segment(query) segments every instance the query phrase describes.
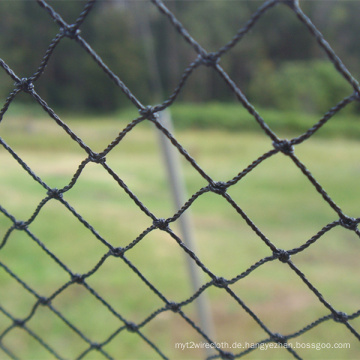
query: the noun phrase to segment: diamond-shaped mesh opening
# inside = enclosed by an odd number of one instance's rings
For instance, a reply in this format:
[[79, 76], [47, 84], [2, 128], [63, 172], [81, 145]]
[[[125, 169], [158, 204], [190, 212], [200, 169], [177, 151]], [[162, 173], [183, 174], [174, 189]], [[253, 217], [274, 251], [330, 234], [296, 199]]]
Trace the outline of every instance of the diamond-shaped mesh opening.
[[[27, 169], [31, 172], [25, 172], [23, 167], [3, 148], [0, 148], [0, 154], [1, 164], [0, 166], [2, 174], [3, 184], [0, 191], [2, 203], [1, 205], [4, 210], [10, 216], [14, 216], [21, 220], [27, 220], [32, 214], [37, 205], [41, 200], [45, 193], [44, 189], [39, 182], [34, 181], [37, 177], [28, 167]], [[8, 221], [4, 218], [1, 223], [2, 228]]]
[[[235, 185], [229, 189], [229, 193], [247, 215], [276, 246], [287, 249], [298, 246], [327, 224], [337, 218], [336, 214], [324, 201], [322, 196], [313, 185], [291, 161], [292, 160], [279, 154], [265, 161]], [[310, 154], [308, 158], [304, 159], [306, 164], [311, 160]], [[265, 182], [264, 178], [272, 180]], [[302, 226], [306, 222], [306, 227]]]
[[1, 313], [0, 316], [1, 321], [0, 324], [0, 330], [1, 332], [5, 331], [5, 329], [9, 327], [11, 324], [12, 323], [10, 319], [5, 316], [5, 315]]
[[[105, 340], [123, 324], [119, 319], [114, 316], [106, 307], [81, 284], [72, 284], [60, 294], [56, 298], [52, 303], [70, 323], [74, 324], [79, 331], [87, 338], [95, 342], [101, 342]], [[73, 301], [74, 297], [79, 298], [78, 306], [73, 306]], [[87, 316], [90, 312], [92, 316]], [[87, 321], [83, 321], [86, 316]]]
[[15, 315], [20, 318], [24, 318], [29, 315], [36, 299], [35, 300], [34, 295], [29, 292], [19, 283], [15, 281], [13, 277], [7, 271], [12, 271], [7, 266], [5, 270], [2, 266], [1, 271], [1, 286], [5, 294], [8, 295], [2, 297], [2, 304], [3, 308], [1, 310], [2, 317], [4, 314], [4, 320], [2, 323], [2, 331], [5, 331], [12, 323], [11, 318], [7, 317], [6, 314], [7, 310], [11, 314]]
[[[324, 353], [327, 358], [334, 360], [342, 356], [342, 354], [345, 350], [350, 359], [357, 354], [359, 347], [355, 342], [354, 346], [351, 346], [346, 338], [346, 330], [344, 333], [344, 328], [338, 323], [329, 324], [329, 322], [325, 321], [304, 334], [300, 335], [297, 339], [293, 339], [292, 343], [302, 351], [304, 358], [313, 356], [314, 350], [318, 353]], [[319, 342], [313, 343], [314, 337], [319, 337]], [[312, 343], [307, 349], [305, 343]], [[325, 330], [327, 332], [326, 341], [324, 335]], [[333, 343], [342, 344], [334, 346]], [[352, 326], [355, 323], [350, 322]]]
[[[356, 189], [359, 177], [359, 170], [357, 164], [356, 148], [357, 142], [348, 140], [345, 148], [339, 140], [333, 140], [330, 147], [329, 140], [323, 139], [319, 140], [316, 145], [310, 138], [306, 146], [299, 146], [297, 152], [307, 165], [309, 169], [326, 190], [334, 201], [347, 213], [353, 217], [356, 213], [356, 201], [353, 200], [357, 198]], [[326, 161], [331, 161], [331, 171], [324, 166]], [[333, 125], [329, 122], [329, 126]]]
[[[123, 315], [125, 318], [137, 323], [144, 321], [148, 316], [158, 309], [164, 306], [163, 300], [152, 291], [146, 283], [142, 281], [139, 277], [133, 270], [134, 265], [139, 270], [144, 270], [132, 258], [130, 252], [126, 253], [127, 258], [126, 262], [120, 258], [110, 257], [104, 262], [94, 275], [88, 278], [87, 282], [97, 293], [101, 294], [105, 301], [110, 304], [113, 309]], [[149, 274], [143, 273], [149, 281], [153, 280]], [[160, 278], [154, 285], [163, 284]], [[145, 306], [142, 306], [145, 298], [147, 299]], [[103, 281], [104, 277], [108, 278], [106, 282]], [[135, 282], [138, 286], [132, 286]], [[119, 321], [119, 326], [122, 324]]]
[[17, 358], [26, 357], [28, 353], [31, 353], [38, 358], [47, 358], [50, 356], [54, 356], [46, 348], [43, 343], [40, 342], [39, 339], [34, 336], [27, 331], [21, 328], [14, 328], [9, 332], [4, 341], [4, 345], [5, 349], [12, 349], [10, 354], [6, 353], [12, 358], [13, 357]]
[[[160, 151], [158, 143], [156, 142], [159, 131], [146, 123], [140, 123], [131, 132], [126, 134], [119, 144], [106, 155], [108, 165], [111, 169], [111, 173], [105, 175], [114, 183], [114, 177], [119, 185], [117, 192], [122, 192], [121, 188], [127, 187], [140, 201], [145, 206], [159, 218], [165, 218], [169, 217], [174, 213], [174, 209], [167, 175], [164, 170]], [[129, 205], [125, 205], [130, 209], [134, 203], [128, 195]], [[136, 216], [143, 217], [136, 209]]]
[[[317, 299], [315, 295], [309, 292], [305, 284], [299, 279], [295, 273], [291, 272], [287, 265], [277, 261], [264, 264], [264, 265], [257, 269], [249, 276], [236, 282], [231, 288], [246, 304], [248, 304], [258, 317], [262, 319], [265, 324], [276, 333], [286, 334], [290, 334], [298, 330], [299, 326], [310, 323], [322, 316], [328, 315], [328, 311], [324, 307]], [[264, 332], [258, 325], [254, 323], [251, 328], [258, 340], [263, 338]], [[297, 257], [293, 256], [293, 262], [297, 264]], [[301, 322], [299, 319], [299, 314], [301, 314]]]
[[[144, 333], [149, 336], [152, 336], [158, 345], [162, 343], [175, 343], [173, 344], [185, 343], [191, 341], [202, 343], [203, 339], [192, 327], [186, 319], [190, 319], [190, 321], [195, 320], [193, 314], [187, 306], [184, 310], [185, 315], [184, 317], [179, 314], [170, 311], [164, 312], [156, 317], [147, 328], [144, 329]], [[175, 345], [169, 352], [167, 355], [173, 358], [189, 358], [194, 356], [201, 356], [204, 350], [202, 349], [181, 349]], [[168, 329], [168, 332], [163, 332], [164, 327]]]
[[[6, 44], [15, 44], [14, 48], [9, 45], [7, 53], [2, 56], [3, 60], [13, 59], [12, 66], [13, 70], [21, 72], [25, 75], [29, 75], [33, 73], [38, 66], [43, 54], [46, 50], [57, 30], [57, 26], [53, 22], [48, 20], [41, 9], [36, 2], [30, 1], [23, 5], [16, 3], [0, 2], [1, 21], [4, 22], [7, 35], [3, 40]], [[27, 27], [22, 27], [18, 25], [24, 15], [28, 17]], [[25, 56], [20, 56], [16, 49], [21, 46]], [[7, 17], [17, 18], [15, 21], [7, 21]], [[30, 56], [34, 52], [38, 53], [37, 57]], [[37, 42], [32, 41], [35, 35]], [[9, 91], [14, 87], [9, 85]], [[3, 92], [1, 95], [4, 96]]]
[[[336, 228], [327, 233], [309, 248], [307, 257], [303, 252], [296, 255], [296, 260], [299, 259], [299, 263], [306, 265], [307, 276], [323, 295], [327, 299], [337, 308], [342, 307], [344, 312], [351, 312], [357, 301], [357, 284], [356, 277], [346, 275], [352, 272], [356, 273], [358, 268], [357, 253], [359, 246], [356, 235], [344, 228]], [[324, 270], [323, 272], [318, 272], [313, 265], [315, 263], [319, 264]], [[333, 286], [335, 282], [338, 286]]]
[[[82, 273], [87, 271], [98, 262], [103, 253], [107, 252], [107, 247], [100, 242], [92, 232], [77, 220], [76, 216], [69, 212], [65, 206], [55, 200], [51, 200], [46, 204], [33, 223], [28, 227], [39, 239], [50, 252], [55, 254], [59, 259], [59, 261], [76, 273]], [[64, 229], [60, 234], [58, 230], [60, 228]], [[43, 222], [48, 226], [42, 226]]]
[[[43, 244], [29, 229], [29, 232], [14, 230], [2, 252], [2, 258], [4, 262], [14, 274], [21, 278], [24, 282], [34, 289], [42, 296], [49, 296], [59, 288], [64, 282], [69, 279], [64, 269], [58, 264], [40, 247], [47, 241], [45, 240]], [[3, 299], [10, 303], [14, 301], [11, 292], [11, 287], [13, 283], [6, 280], [4, 290], [4, 294], [10, 291], [9, 295], [5, 295]], [[56, 260], [61, 259], [61, 254], [56, 254]], [[22, 293], [18, 301], [22, 300], [24, 295]], [[36, 266], [33, 270], [34, 264], [34, 259], [36, 259]], [[49, 249], [53, 248], [50, 244]]]
[[[27, 323], [28, 328], [30, 329], [41, 338], [45, 338], [46, 336], [47, 343], [51, 349], [61, 356], [69, 358], [75, 358], [87, 348], [87, 345], [77, 333], [64, 322], [72, 318], [64, 310], [65, 321], [62, 319], [55, 313], [45, 306], [41, 306], [37, 309], [36, 313]], [[78, 324], [74, 324], [75, 328], [78, 329]], [[42, 356], [47, 358], [52, 355]]]
[[[91, 224], [99, 235], [105, 240], [115, 246], [126, 246], [139, 235], [138, 229], [145, 229], [151, 224], [151, 220], [147, 215], [143, 213], [126, 192], [101, 165], [88, 163], [82, 171], [75, 185], [68, 191], [64, 195], [64, 199], [80, 214], [86, 214], [86, 222]], [[91, 234], [83, 227], [84, 232], [91, 237]], [[136, 229], [131, 225], [135, 222], [138, 224]], [[130, 192], [134, 189], [130, 187]], [[142, 195], [140, 192], [136, 195]], [[98, 243], [95, 240], [94, 245]], [[119, 172], [120, 177], [122, 172]], [[148, 198], [144, 197], [145, 201]]]
[[[113, 358], [126, 358], [131, 353], [131, 357], [138, 358], [142, 356], [142, 354], [146, 353], [150, 356], [158, 356], [156, 352], [153, 348], [148, 342], [139, 340], [142, 338], [137, 333], [133, 332], [124, 329], [114, 336], [111, 342], [110, 342], [104, 346], [104, 350]], [[151, 339], [151, 343], [157, 345], [161, 344], [161, 336], [163, 327], [156, 332], [147, 332], [146, 330], [141, 332], [146, 338]], [[151, 323], [157, 321], [156, 317]], [[92, 353], [92, 356], [98, 355], [96, 353]], [[157, 336], [159, 334], [160, 338]]]
[[191, 295], [192, 290], [189, 283], [189, 275], [185, 265], [187, 260], [192, 261], [184, 252], [174, 239], [165, 232], [158, 230], [154, 230], [133, 248], [128, 251], [126, 255], [129, 259], [139, 270], [145, 277], [149, 281], [170, 301], [175, 301], [177, 302], [187, 300]]
[[[207, 193], [200, 196], [193, 204], [191, 208], [192, 213], [192, 222], [197, 238], [197, 247], [203, 263], [217, 275], [229, 279], [236, 276], [247, 269], [252, 265], [269, 254], [267, 247], [261, 244], [261, 240], [239, 215], [227, 201], [217, 194]], [[219, 262], [219, 258], [227, 260]], [[226, 229], [223, 228], [226, 223]]]

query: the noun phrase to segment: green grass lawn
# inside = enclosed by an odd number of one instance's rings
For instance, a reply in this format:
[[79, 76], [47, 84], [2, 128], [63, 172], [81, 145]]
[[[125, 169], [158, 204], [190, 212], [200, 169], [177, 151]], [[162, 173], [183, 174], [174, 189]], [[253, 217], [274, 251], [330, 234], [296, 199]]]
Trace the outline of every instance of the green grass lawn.
[[[279, 248], [290, 250], [303, 244], [330, 222], [338, 220], [338, 216], [289, 158], [279, 153], [263, 162], [235, 185], [228, 189], [228, 193], [268, 239]], [[205, 193], [195, 200], [189, 211], [197, 243], [197, 255], [207, 268], [217, 275], [230, 279], [240, 274], [260, 259], [271, 255], [271, 251], [223, 197], [213, 193]], [[272, 260], [230, 287], [273, 333], [292, 334], [329, 312], [287, 264]], [[144, 230], [152, 224], [152, 220], [140, 209], [100, 164], [90, 163], [84, 169], [76, 184], [63, 197], [113, 247], [126, 247]], [[42, 180], [52, 188], [60, 189], [68, 185], [86, 154], [68, 135], [49, 118], [14, 116], [5, 117], [0, 126], [0, 135]], [[351, 231], [337, 226], [304, 251], [292, 257], [294, 263], [335, 309], [351, 314], [359, 310], [359, 238]], [[148, 209], [159, 218], [170, 218], [175, 211], [155, 132], [150, 124], [142, 123], [133, 129], [106, 157], [108, 164]], [[296, 154], [342, 210], [349, 216], [359, 218], [359, 140], [333, 136], [327, 138], [320, 133], [294, 149]], [[187, 128], [179, 127], [175, 136], [204, 171], [216, 181], [229, 181], [253, 161], [272, 148], [271, 140], [259, 132]], [[84, 274], [93, 269], [108, 250], [60, 201], [53, 199], [45, 204], [28, 229], [74, 273]], [[168, 300], [179, 302], [186, 300], [193, 294], [183, 251], [171, 236], [155, 229], [125, 255]], [[164, 304], [120, 258], [109, 257], [97, 271], [85, 281], [128, 321], [140, 323]], [[15, 230], [0, 251], [0, 260], [41, 296], [49, 297], [70, 279], [69, 275], [23, 231]], [[80, 284], [67, 287], [51, 303], [91, 341], [102, 343], [123, 324]], [[28, 221], [47, 191], [32, 178], [4, 148], [0, 146], [0, 205], [17, 220]], [[206, 292], [214, 323], [214, 341], [246, 345], [269, 337], [244, 310], [222, 289], [211, 287]], [[205, 340], [177, 314], [167, 311], [156, 317], [140, 330], [171, 359], [196, 359], [205, 356], [203, 351], [191, 349], [181, 350], [175, 348], [175, 343], [193, 341], [197, 343]], [[344, 325], [328, 320], [290, 342], [306, 344], [321, 343], [351, 343], [350, 350], [326, 350], [301, 349], [296, 352], [304, 359], [357, 359], [360, 355], [360, 343]], [[45, 306], [38, 309], [26, 325], [65, 358], [76, 358], [89, 346]], [[122, 119], [99, 117], [90, 119], [64, 119], [75, 133], [96, 152], [102, 151], [127, 124]], [[0, 274], [0, 305], [17, 319], [29, 316], [36, 298], [1, 269]], [[123, 331], [103, 349], [116, 359], [155, 359], [160, 357], [136, 334]], [[20, 327], [9, 332], [2, 343], [21, 359], [48, 359], [53, 357]], [[184, 177], [189, 197], [207, 184], [194, 168], [182, 158]], [[244, 358], [250, 359], [292, 359], [291, 354], [283, 349], [255, 350]], [[0, 242], [12, 224], [11, 220], [0, 213]], [[195, 307], [192, 303], [181, 308], [191, 319], [197, 321]], [[0, 312], [0, 333], [11, 325], [11, 321]], [[91, 351], [84, 359], [104, 359], [98, 351]], [[291, 133], [279, 131], [280, 136], [299, 136], [293, 128]], [[360, 318], [349, 322], [359, 332]], [[177, 221], [169, 226], [179, 235], [179, 227]], [[0, 359], [8, 359], [7, 354], [0, 349]], [[204, 283], [210, 280], [207, 274], [202, 274]]]

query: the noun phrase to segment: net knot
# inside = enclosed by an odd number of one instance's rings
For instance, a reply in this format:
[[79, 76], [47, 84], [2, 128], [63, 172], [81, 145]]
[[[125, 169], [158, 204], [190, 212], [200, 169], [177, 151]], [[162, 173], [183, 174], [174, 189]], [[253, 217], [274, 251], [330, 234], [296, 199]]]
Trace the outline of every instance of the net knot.
[[287, 251], [282, 249], [279, 249], [275, 251], [274, 250], [273, 254], [278, 260], [284, 263], [287, 263], [290, 259], [291, 256], [290, 255]]
[[359, 221], [354, 218], [345, 216], [346, 217], [342, 217], [339, 222], [341, 226], [342, 226], [350, 230], [356, 230], [357, 228], [358, 222]]
[[20, 89], [25, 92], [30, 93], [33, 91], [34, 87], [33, 83], [32, 83], [31, 79], [25, 78], [21, 78], [19, 82], [18, 82], [14, 84]]
[[225, 278], [221, 277], [216, 277], [213, 281], [213, 283], [216, 287], [223, 288], [227, 286], [227, 280]]
[[208, 188], [210, 191], [220, 195], [225, 194], [226, 190], [227, 190], [227, 186], [225, 182], [214, 182], [209, 184]]
[[231, 360], [235, 359], [235, 357], [233, 353], [224, 351], [220, 351], [220, 355], [221, 359], [226, 360]]
[[73, 25], [64, 26], [66, 27], [61, 28], [61, 34], [71, 39], [75, 39], [80, 33], [81, 31], [77, 28], [75, 24], [71, 24]]
[[102, 154], [92, 152], [89, 156], [89, 160], [92, 162], [99, 164], [104, 164], [106, 161], [106, 157]]
[[202, 64], [209, 67], [214, 67], [218, 64], [219, 60], [219, 58], [217, 54], [212, 52], [203, 55], [199, 55], [199, 57], [201, 61]]
[[18, 327], [23, 327], [25, 323], [25, 321], [20, 319], [15, 319], [14, 321], [14, 325]]
[[278, 344], [285, 345], [287, 343], [287, 339], [286, 336], [283, 335], [278, 333], [276, 333], [271, 336], [272, 341]]
[[101, 344], [97, 343], [93, 342], [95, 343], [91, 343], [91, 348], [96, 350], [100, 350], [102, 346]]
[[115, 257], [123, 257], [125, 250], [125, 249], [121, 247], [116, 247], [118, 248], [113, 248], [110, 250], [110, 254]]
[[138, 330], [138, 326], [135, 323], [131, 322], [127, 322], [126, 325], [126, 329], [130, 332], [136, 332]]
[[63, 196], [61, 191], [59, 189], [55, 188], [51, 189], [50, 188], [47, 192], [47, 195], [51, 198], [53, 198], [58, 200], [62, 199]]
[[167, 308], [172, 311], [176, 313], [177, 312], [179, 312], [181, 308], [180, 304], [173, 302], [169, 302], [168, 304], [167, 302], [166, 308]]
[[140, 109], [139, 110], [139, 114], [145, 118], [152, 121], [155, 120], [156, 116], [155, 112], [155, 108], [151, 106], [146, 106]]
[[160, 218], [158, 219], [157, 219], [153, 221], [153, 225], [157, 228], [161, 230], [166, 230], [168, 227], [168, 221], [166, 219]]
[[293, 154], [294, 150], [294, 149], [290, 141], [286, 139], [282, 139], [284, 140], [274, 141], [273, 144], [274, 148], [277, 150], [282, 152], [283, 154], [288, 155]]
[[348, 315], [346, 313], [342, 312], [337, 312], [333, 314], [333, 318], [336, 322], [345, 323], [348, 319]]
[[25, 230], [27, 226], [26, 222], [22, 221], [18, 221], [14, 223], [14, 226], [16, 230]]
[[75, 283], [81, 284], [84, 283], [84, 276], [80, 274], [73, 274], [72, 277], [72, 282]]
[[352, 99], [356, 101], [360, 101], [360, 90], [355, 90], [353, 94]]
[[38, 300], [39, 304], [45, 306], [49, 304], [50, 304], [51, 301], [49, 301], [51, 300], [45, 297], [39, 297]]

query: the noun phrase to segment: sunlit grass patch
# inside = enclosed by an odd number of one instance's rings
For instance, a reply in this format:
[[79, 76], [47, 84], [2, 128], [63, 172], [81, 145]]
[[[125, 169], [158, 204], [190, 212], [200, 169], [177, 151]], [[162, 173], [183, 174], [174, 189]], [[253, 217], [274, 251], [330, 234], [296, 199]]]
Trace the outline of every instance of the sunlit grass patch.
[[[154, 222], [131, 198], [122, 186], [100, 164], [88, 163], [73, 186], [63, 194], [64, 203], [54, 198], [45, 203], [27, 229], [34, 237], [22, 230], [14, 229], [0, 252], [0, 260], [41, 296], [49, 297], [72, 279], [66, 268], [74, 273], [85, 274], [100, 266], [86, 281], [119, 314], [128, 321], [140, 323], [165, 303], [139, 277], [130, 266], [136, 267], [169, 301], [181, 302], [189, 299], [194, 292], [186, 265], [186, 255], [174, 238], [159, 230], [151, 231], [125, 253], [128, 263], [119, 257], [107, 256], [110, 247], [126, 247]], [[288, 157], [280, 153], [264, 161], [227, 191], [231, 197], [265, 236], [279, 248], [289, 250], [299, 247], [329, 223], [338, 220], [338, 215]], [[18, 221], [29, 221], [40, 202], [47, 197], [47, 189], [33, 178], [38, 177], [51, 188], [63, 189], [70, 183], [73, 176], [88, 154], [57, 127], [43, 119], [30, 119], [30, 128], [23, 126], [27, 120], [19, 118], [0, 125], [0, 135], [28, 165], [30, 174], [1, 146], [0, 151], [0, 205]], [[219, 194], [205, 193], [195, 200], [189, 209], [200, 261], [216, 275], [230, 280], [242, 273], [259, 260], [272, 255], [272, 251], [248, 225], [245, 219]], [[229, 287], [273, 331], [287, 335], [330, 313], [308, 287], [287, 265], [276, 260], [265, 264]], [[291, 258], [309, 280], [337, 310], [350, 314], [358, 310], [358, 266], [359, 242], [354, 233], [338, 226], [324, 235], [308, 248]], [[133, 129], [106, 157], [107, 164], [146, 208], [158, 218], [170, 218], [179, 210], [174, 207], [154, 127], [144, 122]], [[228, 181], [244, 170], [253, 161], [272, 148], [271, 141], [263, 133], [191, 129], [177, 129], [175, 136], [202, 169], [215, 181]], [[295, 147], [295, 153], [347, 215], [358, 218], [359, 195], [357, 191], [360, 172], [357, 165], [358, 141], [315, 137]], [[103, 342], [124, 324], [81, 284], [70, 284], [51, 303], [93, 342]], [[203, 294], [208, 296], [215, 326], [214, 337], [216, 341], [239, 342], [257, 342], [269, 337], [237, 302], [222, 289], [211, 287]], [[174, 344], [180, 341], [202, 341], [201, 337], [177, 314], [166, 310], [140, 329], [170, 358], [191, 359], [204, 353], [176, 350]], [[27, 325], [59, 351], [71, 359], [77, 356], [89, 346], [45, 306], [38, 309]], [[319, 360], [326, 354], [326, 358], [356, 358], [360, 354], [357, 341], [344, 326], [329, 320], [300, 337], [298, 342], [351, 342], [352, 349], [334, 352], [299, 350], [301, 356]], [[90, 122], [70, 120], [68, 126], [96, 151], [102, 151], [113, 141], [126, 125], [126, 121], [108, 118]], [[16, 318], [24, 318], [30, 314], [37, 299], [1, 268], [0, 283], [1, 288], [0, 303]], [[122, 331], [104, 348], [116, 359], [128, 358], [128, 353], [142, 360], [156, 356], [138, 335]], [[5, 337], [5, 345], [16, 346], [19, 357], [40, 358], [45, 356], [39, 345], [20, 328]], [[188, 197], [207, 185], [206, 181], [185, 159], [181, 158]], [[269, 359], [287, 358], [287, 351], [256, 351], [249, 355], [250, 359], [263, 357]], [[12, 225], [12, 220], [0, 213], [0, 240]], [[198, 320], [194, 303], [181, 308], [191, 319]], [[1, 315], [0, 332], [12, 323], [5, 316]], [[44, 252], [39, 242], [56, 256], [55, 261]], [[180, 238], [178, 221], [169, 225]], [[210, 277], [202, 273], [202, 283], [210, 282]], [[350, 322], [357, 327], [358, 319]]]

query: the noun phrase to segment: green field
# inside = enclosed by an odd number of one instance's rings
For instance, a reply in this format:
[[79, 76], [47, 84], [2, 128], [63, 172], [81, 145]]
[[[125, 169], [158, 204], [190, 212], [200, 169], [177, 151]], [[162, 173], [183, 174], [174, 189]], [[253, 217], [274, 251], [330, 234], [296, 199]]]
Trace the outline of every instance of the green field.
[[[289, 158], [280, 153], [263, 162], [235, 185], [228, 189], [228, 193], [268, 239], [279, 248], [290, 250], [300, 246], [338, 216]], [[197, 243], [197, 255], [207, 268], [217, 275], [230, 279], [240, 274], [257, 261], [271, 255], [271, 251], [223, 197], [213, 193], [205, 193], [195, 200], [189, 210]], [[265, 324], [273, 332], [291, 335], [329, 312], [287, 264], [272, 260], [230, 287]], [[88, 163], [74, 186], [64, 194], [64, 199], [114, 247], [125, 247], [153, 222], [99, 164]], [[61, 189], [69, 184], [74, 174], [87, 155], [51, 118], [9, 114], [0, 125], [0, 135], [6, 142], [49, 187]], [[351, 314], [359, 310], [359, 238], [347, 229], [336, 227], [304, 251], [292, 257], [294, 263], [335, 309]], [[175, 213], [155, 129], [149, 123], [140, 123], [106, 157], [107, 163], [149, 210], [159, 218], [169, 218]], [[338, 124], [334, 120], [325, 130], [332, 134], [324, 137], [325, 129], [295, 148], [295, 153], [347, 216], [359, 217], [359, 140], [346, 138], [342, 131], [337, 135]], [[209, 176], [216, 181], [229, 181], [253, 161], [272, 148], [271, 140], [261, 133], [249, 128], [235, 131], [197, 127], [182, 127], [176, 122], [176, 138]], [[29, 227], [30, 231], [74, 273], [84, 274], [93, 269], [108, 249], [55, 198], [46, 203]], [[125, 255], [155, 287], [171, 301], [184, 301], [193, 294], [183, 251], [173, 238], [159, 230], [154, 230]], [[97, 271], [85, 281], [128, 321], [140, 323], [164, 304], [120, 258], [109, 257]], [[69, 275], [55, 262], [23, 231], [15, 230], [0, 251], [0, 260], [40, 295], [49, 297], [70, 279]], [[52, 305], [91, 340], [100, 343], [104, 341], [123, 324], [81, 285], [73, 284], [53, 299]], [[0, 146], [0, 205], [19, 221], [29, 220], [47, 191], [30, 176], [4, 148]], [[211, 287], [206, 292], [213, 317], [215, 341], [246, 344], [263, 340], [269, 337], [244, 310], [222, 289]], [[171, 359], [196, 359], [205, 357], [203, 351], [191, 349], [181, 350], [175, 348], [176, 343], [193, 341], [197, 343], [205, 340], [177, 314], [167, 311], [154, 318], [140, 330]], [[351, 349], [326, 350], [302, 349], [297, 352], [303, 359], [359, 359], [360, 343], [344, 325], [328, 320], [290, 342], [297, 343], [350, 343]], [[26, 325], [42, 338], [64, 358], [76, 358], [89, 346], [46, 307], [40, 307]], [[96, 152], [102, 151], [126, 125], [129, 118], [99, 117], [81, 119], [63, 118], [73, 131]], [[16, 318], [26, 318], [30, 313], [36, 298], [4, 271], [0, 270], [0, 305]], [[116, 359], [155, 359], [160, 357], [136, 334], [123, 331], [103, 349]], [[51, 359], [51, 355], [23, 330], [19, 328], [9, 331], [2, 343], [21, 359]], [[189, 196], [208, 184], [186, 160], [182, 159], [184, 178]], [[254, 350], [245, 359], [292, 359], [291, 354], [284, 349]], [[11, 220], [0, 213], [0, 242], [12, 224]], [[281, 137], [298, 136], [301, 128], [276, 129]], [[185, 314], [196, 321], [195, 305], [191, 304], [182, 308]], [[0, 313], [0, 334], [12, 323], [4, 314]], [[106, 357], [93, 350], [84, 359], [101, 359]], [[360, 330], [360, 318], [349, 321], [356, 330]], [[178, 222], [169, 225], [179, 235]], [[0, 359], [8, 359], [7, 354], [0, 349]], [[354, 126], [353, 135], [359, 132], [359, 126]], [[203, 284], [211, 279], [203, 274]], [[304, 121], [311, 122], [313, 118], [304, 117]], [[346, 124], [356, 124], [351, 118]]]

